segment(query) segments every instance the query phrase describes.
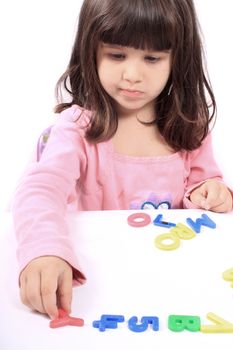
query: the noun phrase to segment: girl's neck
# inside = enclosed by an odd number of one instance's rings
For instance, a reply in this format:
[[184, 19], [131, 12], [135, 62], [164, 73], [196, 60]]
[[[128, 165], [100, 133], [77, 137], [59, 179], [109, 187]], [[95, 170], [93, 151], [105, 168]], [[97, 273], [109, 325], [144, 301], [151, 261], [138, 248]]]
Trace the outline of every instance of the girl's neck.
[[143, 122], [151, 122], [155, 120], [156, 118], [154, 108], [151, 106], [153, 105], [148, 104], [147, 106], [143, 106], [143, 108], [134, 110], [129, 110], [118, 106], [117, 108], [118, 114], [118, 120], [121, 121], [126, 121], [130, 123], [133, 123], [137, 121], [137, 120]]
[[157, 128], [156, 124], [152, 124], [146, 125], [141, 122], [151, 122], [154, 118], [144, 116], [144, 117], [133, 114], [122, 115], [118, 117], [118, 127], [116, 132], [112, 139], [113, 143], [114, 150], [118, 153], [130, 156], [137, 157], [152, 157], [169, 155], [175, 152], [168, 146]]

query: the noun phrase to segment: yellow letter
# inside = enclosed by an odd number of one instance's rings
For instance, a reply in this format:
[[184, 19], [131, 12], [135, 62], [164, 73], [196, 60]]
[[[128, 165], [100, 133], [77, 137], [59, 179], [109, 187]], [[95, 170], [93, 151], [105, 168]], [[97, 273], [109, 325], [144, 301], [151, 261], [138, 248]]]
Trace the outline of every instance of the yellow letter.
[[[178, 236], [177, 238], [177, 235], [173, 233], [164, 233], [166, 234], [162, 234], [156, 237], [155, 242], [156, 247], [157, 247], [162, 250], [173, 250], [177, 249], [180, 245], [180, 240]], [[167, 244], [163, 242], [165, 241], [171, 241], [169, 240], [173, 241], [169, 244], [169, 243]]]
[[170, 229], [170, 232], [176, 234], [180, 239], [187, 240], [191, 239], [195, 237], [197, 237], [196, 236], [195, 232], [191, 229], [189, 228], [185, 225], [181, 223], [179, 223], [176, 225], [177, 226]]
[[214, 325], [202, 325], [201, 328], [201, 332], [206, 333], [233, 333], [233, 324], [225, 320], [213, 313], [208, 313], [207, 316], [207, 318], [211, 321], [215, 323]]
[[[224, 270], [223, 277], [224, 280], [233, 282], [233, 272], [233, 268], [229, 269], [225, 271]], [[231, 285], [232, 289], [233, 287], [233, 283]]]

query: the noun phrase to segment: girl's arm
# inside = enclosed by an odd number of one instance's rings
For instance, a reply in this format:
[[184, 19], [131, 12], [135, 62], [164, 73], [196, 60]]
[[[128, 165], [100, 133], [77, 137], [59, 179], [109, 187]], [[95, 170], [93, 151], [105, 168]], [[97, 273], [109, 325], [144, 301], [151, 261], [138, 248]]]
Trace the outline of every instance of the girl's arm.
[[[81, 166], [85, 166], [85, 155], [81, 142], [78, 125], [74, 121], [81, 112], [79, 109], [72, 107], [59, 117], [58, 121], [52, 130], [46, 147], [43, 152], [40, 162], [36, 162], [31, 164], [16, 191], [12, 209], [16, 235], [18, 242], [17, 254], [21, 271], [26, 272], [29, 265], [34, 267], [38, 257], [57, 257], [66, 264], [65, 269], [69, 270], [72, 265], [73, 278], [81, 283], [85, 280], [84, 276], [81, 271], [70, 241], [65, 217], [68, 203], [74, 200], [76, 196], [75, 190], [77, 181], [80, 175], [80, 170]], [[41, 281], [49, 267], [42, 263], [40, 273], [41, 279], [37, 282], [38, 288], [41, 288]], [[64, 264], [60, 263], [58, 270], [62, 271]], [[26, 278], [32, 278], [31, 269]], [[50, 267], [54, 262], [54, 260], [50, 260]], [[60, 274], [57, 278], [61, 278]]]

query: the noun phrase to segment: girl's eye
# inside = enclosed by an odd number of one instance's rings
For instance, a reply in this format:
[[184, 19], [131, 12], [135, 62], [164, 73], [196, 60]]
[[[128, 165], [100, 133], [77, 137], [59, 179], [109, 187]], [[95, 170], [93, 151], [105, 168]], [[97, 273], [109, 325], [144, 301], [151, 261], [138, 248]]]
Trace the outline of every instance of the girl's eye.
[[110, 53], [109, 56], [111, 59], [117, 60], [121, 60], [125, 58], [125, 55], [120, 53]]
[[160, 58], [159, 57], [151, 56], [146, 56], [145, 59], [147, 61], [150, 63], [154, 63], [158, 61]]

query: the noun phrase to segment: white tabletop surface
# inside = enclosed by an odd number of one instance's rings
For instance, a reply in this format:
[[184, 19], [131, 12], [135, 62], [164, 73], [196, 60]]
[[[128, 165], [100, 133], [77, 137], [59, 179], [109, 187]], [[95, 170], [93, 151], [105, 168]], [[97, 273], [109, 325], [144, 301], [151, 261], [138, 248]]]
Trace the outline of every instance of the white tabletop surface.
[[[233, 350], [233, 334], [208, 334], [185, 331], [177, 333], [169, 330], [167, 324], [168, 316], [172, 314], [181, 315], [195, 315], [201, 317], [201, 324], [211, 324], [206, 317], [207, 313], [212, 312], [233, 323], [233, 290], [230, 283], [221, 278], [224, 271], [233, 267], [233, 214], [215, 214], [210, 212], [206, 213], [217, 225], [216, 229], [202, 227], [200, 233], [192, 240], [182, 240], [179, 248], [172, 251], [162, 251], [154, 245], [154, 238], [170, 230], [151, 224], [142, 228], [135, 228], [128, 225], [127, 218], [132, 211], [107, 211], [105, 212], [86, 212], [68, 216], [72, 240], [87, 281], [83, 286], [73, 288], [72, 316], [83, 318], [86, 325], [80, 328], [70, 326], [54, 329], [49, 328], [49, 319], [26, 308], [20, 301], [17, 281], [18, 275], [17, 263], [15, 255], [16, 244], [12, 228], [10, 214], [4, 214], [1, 219], [0, 248], [0, 279], [1, 283], [0, 306], [0, 350], [49, 350], [80, 349], [84, 350], [127, 349], [167, 350], [172, 349], [216, 349]], [[159, 316], [160, 329], [156, 332], [150, 329], [142, 333], [135, 333], [128, 329], [127, 321], [133, 316], [137, 316], [140, 320], [142, 316]], [[187, 216], [195, 220], [204, 212], [196, 210], [171, 210], [162, 212], [156, 211], [147, 211], [153, 219], [161, 212], [166, 221], [185, 224]], [[122, 315], [126, 318], [124, 323], [120, 323], [117, 329], [108, 329], [104, 333], [92, 327], [92, 321], [100, 319], [102, 314]]]

